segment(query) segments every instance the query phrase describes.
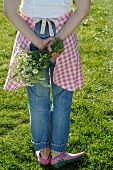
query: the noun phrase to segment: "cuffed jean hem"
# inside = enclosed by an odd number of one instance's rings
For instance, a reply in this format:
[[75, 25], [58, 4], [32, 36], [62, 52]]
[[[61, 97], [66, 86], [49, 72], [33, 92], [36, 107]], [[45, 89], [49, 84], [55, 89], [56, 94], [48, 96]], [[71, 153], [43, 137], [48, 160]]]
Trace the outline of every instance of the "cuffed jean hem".
[[64, 152], [66, 150], [67, 144], [68, 143], [58, 145], [56, 144], [52, 144], [51, 142], [50, 147], [50, 148], [52, 151], [59, 152]]
[[35, 143], [32, 141], [33, 146], [35, 151], [44, 150], [42, 149], [50, 148], [50, 146], [49, 142], [45, 142]]

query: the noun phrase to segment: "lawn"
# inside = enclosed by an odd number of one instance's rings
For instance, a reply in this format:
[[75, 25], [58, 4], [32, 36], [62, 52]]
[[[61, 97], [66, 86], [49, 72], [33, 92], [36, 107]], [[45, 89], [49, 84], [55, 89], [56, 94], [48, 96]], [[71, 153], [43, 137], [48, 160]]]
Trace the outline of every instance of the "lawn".
[[[82, 159], [75, 163], [70, 164], [60, 169], [61, 170], [113, 170], [113, 0], [102, 0], [100, 1], [96, 0], [92, 0], [91, 9], [90, 15], [85, 19], [77, 30], [76, 29], [83, 68], [84, 90], [74, 92], [72, 108], [71, 113], [71, 126], [68, 145], [67, 146], [67, 151], [74, 153], [84, 151], [87, 153]], [[40, 170], [44, 169], [48, 170], [52, 170], [52, 167], [49, 166], [45, 168], [40, 167], [34, 154], [31, 142], [31, 138], [29, 121], [29, 117], [27, 101], [27, 96], [26, 92], [24, 88], [19, 89], [12, 92], [7, 92], [2, 89], [4, 85], [8, 70], [11, 53], [16, 33], [16, 30], [7, 19], [3, 16], [2, 0], [0, 0], [0, 71], [0, 119], [1, 117], [0, 126], [0, 150], [1, 148], [0, 170]]]

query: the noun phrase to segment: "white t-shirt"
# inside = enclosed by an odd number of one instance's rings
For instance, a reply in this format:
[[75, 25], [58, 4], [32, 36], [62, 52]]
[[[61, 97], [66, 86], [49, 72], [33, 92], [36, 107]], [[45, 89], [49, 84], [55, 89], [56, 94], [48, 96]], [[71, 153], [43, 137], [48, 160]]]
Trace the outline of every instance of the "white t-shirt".
[[72, 10], [72, 0], [22, 0], [21, 3], [20, 8], [20, 12], [29, 17], [34, 18], [57, 18], [64, 15], [70, 11]]

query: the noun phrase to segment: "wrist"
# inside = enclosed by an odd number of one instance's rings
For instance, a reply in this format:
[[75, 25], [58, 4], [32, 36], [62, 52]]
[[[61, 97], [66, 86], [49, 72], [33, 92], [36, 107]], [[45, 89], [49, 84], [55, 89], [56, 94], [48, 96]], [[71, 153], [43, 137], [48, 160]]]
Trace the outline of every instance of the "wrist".
[[54, 37], [57, 38], [63, 41], [64, 40], [66, 39], [63, 37], [64, 36], [59, 33]]
[[32, 43], [39, 49], [43, 48], [42, 47], [42, 39], [40, 37], [36, 36], [35, 41]]

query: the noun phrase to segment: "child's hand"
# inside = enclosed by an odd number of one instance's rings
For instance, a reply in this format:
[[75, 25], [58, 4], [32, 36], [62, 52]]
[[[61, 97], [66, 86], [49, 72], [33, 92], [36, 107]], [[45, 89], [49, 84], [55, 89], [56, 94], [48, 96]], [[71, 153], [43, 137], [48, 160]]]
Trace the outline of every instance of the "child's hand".
[[53, 60], [60, 56], [61, 55], [57, 52], [53, 52], [55, 53], [52, 53], [52, 55], [50, 59], [48, 60]]
[[51, 53], [52, 49], [51, 46], [55, 40], [55, 38], [54, 37], [50, 37], [46, 39], [40, 39], [38, 44], [37, 47], [39, 50], [43, 50], [47, 48], [48, 48], [48, 49]]

